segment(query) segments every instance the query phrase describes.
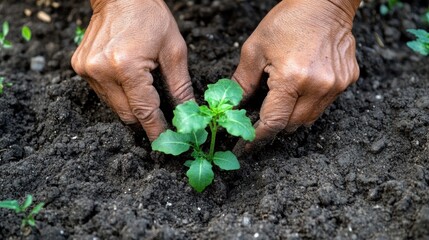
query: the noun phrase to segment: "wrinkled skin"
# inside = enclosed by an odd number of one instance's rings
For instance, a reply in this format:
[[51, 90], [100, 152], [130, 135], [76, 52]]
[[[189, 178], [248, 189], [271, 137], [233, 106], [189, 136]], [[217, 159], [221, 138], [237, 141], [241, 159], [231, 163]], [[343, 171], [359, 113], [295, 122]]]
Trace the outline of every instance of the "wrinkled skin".
[[[359, 70], [355, 55], [355, 40], [351, 32], [353, 18], [360, 1], [356, 0], [283, 0], [269, 12], [243, 46], [240, 62], [232, 78], [244, 88], [245, 98], [249, 97], [257, 90], [263, 71], [269, 75], [268, 83], [269, 91], [262, 105], [259, 122], [255, 123], [256, 131], [256, 140], [251, 143], [240, 142], [234, 151], [239, 152], [264, 144], [282, 130], [292, 132], [302, 125], [307, 126], [311, 125], [335, 99], [341, 92], [358, 79]], [[152, 85], [153, 79], [150, 72], [159, 65], [165, 77], [171, 94], [178, 104], [194, 97], [187, 68], [187, 52], [185, 43], [170, 12], [162, 0], [135, 0], [125, 1], [93, 0], [91, 3], [94, 10], [94, 14], [83, 40], [73, 57], [72, 64], [77, 73], [86, 79], [99, 96], [111, 106], [125, 123], [140, 122], [152, 142], [166, 127], [165, 119], [159, 107], [159, 97]]]
[[310, 126], [336, 98], [341, 93], [351, 84], [357, 80], [359, 75], [359, 69], [355, 55], [355, 40], [351, 32], [353, 18], [360, 1], [294, 0], [284, 0], [271, 10], [244, 44], [242, 49], [240, 62], [232, 78], [243, 87], [245, 99], [254, 93], [258, 86], [263, 72], [269, 75], [267, 82], [269, 91], [263, 102], [260, 112], [260, 119], [255, 123], [256, 133], [256, 138], [254, 142], [245, 144], [241, 141], [236, 147], [235, 152], [240, 155], [240, 151], [244, 144], [246, 150], [263, 145], [281, 131], [294, 132], [299, 126]]
[[99, 97], [103, 100], [118, 114], [122, 121], [128, 124], [140, 122], [144, 129], [150, 141], [155, 140], [167, 127], [166, 121], [162, 112], [159, 108], [160, 104], [159, 96], [152, 84], [153, 78], [150, 72], [159, 66], [166, 80], [169, 91], [177, 104], [194, 98], [193, 92], [187, 66], [187, 50], [185, 42], [170, 11], [164, 2], [159, 0], [99, 1], [95, 0], [91, 2], [94, 13], [82, 42], [72, 57], [72, 66], [77, 73], [87, 80]]

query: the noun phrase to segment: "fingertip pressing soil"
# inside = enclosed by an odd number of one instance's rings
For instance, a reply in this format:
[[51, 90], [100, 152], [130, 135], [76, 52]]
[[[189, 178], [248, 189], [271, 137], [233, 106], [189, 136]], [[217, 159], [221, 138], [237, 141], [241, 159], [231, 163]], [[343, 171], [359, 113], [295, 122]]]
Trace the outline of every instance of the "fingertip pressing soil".
[[[357, 41], [357, 56], [361, 71], [359, 81], [347, 89], [325, 112], [311, 128], [300, 128], [294, 134], [279, 133], [275, 140], [259, 151], [241, 159], [241, 170], [232, 172], [216, 172], [215, 183], [200, 195], [187, 184], [185, 157], [162, 156], [164, 162], [154, 162], [149, 143], [145, 135], [123, 124], [119, 119], [73, 71], [69, 60], [76, 47], [73, 40], [77, 20], [87, 25], [91, 15], [88, 1], [59, 1], [60, 7], [40, 6], [29, 0], [20, 2], [4, 1], [0, 3], [0, 21], [8, 20], [12, 28], [8, 38], [15, 46], [10, 50], [0, 49], [0, 75], [13, 86], [5, 88], [0, 98], [0, 199], [24, 199], [27, 194], [32, 194], [36, 202], [44, 201], [46, 205], [37, 218], [37, 227], [29, 232], [20, 231], [20, 217], [11, 211], [0, 209], [0, 239], [383, 239], [429, 239], [429, 94], [429, 58], [416, 55], [405, 44], [413, 37], [405, 30], [411, 28], [429, 28], [420, 19], [427, 7], [422, 1], [406, 1], [403, 7], [381, 17], [378, 11], [380, 3], [374, 0], [360, 8], [356, 17], [353, 31]], [[202, 0], [198, 1], [167, 1], [176, 18], [189, 50], [189, 68], [197, 100], [201, 101], [206, 86], [219, 78], [231, 76], [239, 60], [241, 46], [267, 12], [278, 2], [273, 0], [261, 1]], [[264, 84], [259, 93], [245, 106], [253, 121], [257, 120], [259, 107], [266, 91]], [[171, 118], [172, 107], [163, 86], [159, 72], [153, 72], [163, 101], [162, 106], [167, 118]], [[42, 72], [30, 71], [31, 57], [42, 56], [46, 62]], [[20, 27], [25, 23], [33, 30], [33, 38], [28, 44], [20, 38]], [[237, 140], [223, 135], [219, 145], [230, 149]], [[53, 18], [50, 24], [37, 19], [37, 11], [45, 11]], [[32, 13], [28, 18], [23, 13], [27, 7]]]

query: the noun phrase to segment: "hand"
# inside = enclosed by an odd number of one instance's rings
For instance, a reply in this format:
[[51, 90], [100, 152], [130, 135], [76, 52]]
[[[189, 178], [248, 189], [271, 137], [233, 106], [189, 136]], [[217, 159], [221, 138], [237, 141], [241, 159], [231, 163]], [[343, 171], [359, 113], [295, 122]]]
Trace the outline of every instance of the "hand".
[[[328, 106], [335, 100], [337, 96], [358, 79], [359, 69], [355, 55], [355, 40], [351, 32], [354, 15], [360, 1], [352, 0], [284, 0], [271, 10], [244, 44], [242, 49], [240, 62], [233, 77], [244, 89], [244, 98], [249, 97], [258, 87], [262, 73], [266, 72], [269, 76], [267, 83], [269, 90], [260, 110], [260, 119], [255, 123], [256, 137], [254, 142], [245, 144], [245, 149], [249, 151], [253, 146], [264, 144], [282, 130], [293, 132], [300, 126], [308, 126], [315, 122], [324, 110]], [[237, 145], [242, 147], [243, 143]]]
[[119, 116], [121, 120], [128, 124], [140, 122], [145, 130], [150, 141], [154, 140], [165, 130], [167, 125], [163, 113], [159, 108], [160, 104], [159, 96], [152, 84], [154, 80], [150, 72], [159, 66], [166, 80], [168, 89], [177, 104], [194, 98], [193, 92], [187, 66], [187, 50], [185, 42], [180, 33], [174, 18], [165, 3], [161, 0], [140, 0], [118, 1], [94, 0], [91, 2], [94, 13], [82, 42], [72, 57], [72, 65], [76, 72], [88, 81], [90, 85], [101, 99], [105, 101]]

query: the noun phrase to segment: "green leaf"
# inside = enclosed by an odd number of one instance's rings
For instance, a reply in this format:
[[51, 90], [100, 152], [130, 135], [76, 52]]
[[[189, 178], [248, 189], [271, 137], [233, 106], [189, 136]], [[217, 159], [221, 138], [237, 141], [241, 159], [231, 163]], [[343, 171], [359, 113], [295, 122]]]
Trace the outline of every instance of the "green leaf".
[[2, 29], [3, 37], [6, 37], [9, 32], [9, 24], [6, 20], [4, 23], [3, 21]]
[[429, 44], [429, 33], [422, 29], [407, 29], [407, 31], [413, 34], [417, 37], [417, 41], [422, 42], [428, 44]]
[[415, 41], [409, 41], [411, 42], [407, 42], [407, 46], [411, 48], [412, 50], [425, 56], [428, 56], [429, 54], [429, 45], [421, 42]]
[[19, 213], [20, 208], [19, 204], [17, 200], [4, 200], [6, 201], [1, 201], [0, 204], [0, 208], [10, 209], [15, 211], [15, 212]]
[[27, 195], [27, 197], [25, 201], [21, 207], [20, 205], [20, 208], [21, 212], [25, 212], [28, 207], [32, 204], [33, 200], [33, 199], [32, 195]]
[[231, 135], [236, 136], [242, 137], [244, 140], [251, 141], [255, 138], [255, 130], [251, 123], [250, 119], [246, 116], [246, 111], [242, 109], [243, 110], [229, 110], [225, 112], [225, 114], [220, 117], [218, 121], [219, 125], [225, 128]]
[[184, 152], [188, 151], [191, 145], [190, 146], [189, 139], [189, 135], [178, 133], [171, 130], [168, 130], [162, 133], [161, 133], [159, 137], [154, 141], [153, 141], [151, 145], [153, 150], [163, 152], [167, 154], [171, 154], [176, 156]]
[[214, 178], [214, 173], [212, 169], [212, 166], [210, 162], [203, 158], [199, 158], [192, 162], [192, 163], [189, 170], [188, 170], [186, 174], [188, 177], [190, 185], [198, 192], [202, 192], [207, 186], [211, 184]]
[[85, 32], [86, 29], [84, 28], [79, 27], [81, 26], [77, 26], [75, 32], [74, 42], [78, 45], [80, 44], [83, 39]]
[[204, 96], [205, 100], [209, 103], [209, 106], [213, 109], [218, 107], [219, 105], [227, 103], [234, 106], [238, 105], [242, 98], [243, 91], [238, 83], [229, 79], [220, 79], [217, 83], [208, 85], [208, 89], [205, 92]]
[[27, 219], [24, 224], [24, 221], [23, 224], [24, 226], [28, 224], [29, 225], [32, 227], [34, 227], [36, 225], [35, 222], [34, 218], [29, 218], [31, 219]]
[[226, 151], [224, 152], [218, 151], [220, 152], [215, 152], [213, 159], [214, 164], [215, 164], [220, 168], [224, 170], [236, 170], [240, 168], [240, 166], [239, 161], [238, 161], [236, 156], [230, 151]]
[[30, 41], [31, 40], [32, 34], [31, 29], [27, 26], [23, 26], [21, 30], [21, 34], [23, 38], [27, 41]]
[[190, 168], [192, 164], [194, 161], [195, 160], [187, 160], [186, 162], [185, 160], [184, 166], [189, 167]]
[[37, 215], [41, 210], [44, 206], [44, 202], [40, 202], [42, 203], [39, 203], [34, 207], [30, 213], [30, 215]]
[[195, 144], [199, 146], [206, 142], [208, 136], [208, 132], [204, 129], [201, 129], [195, 132], [189, 133], [190, 137], [190, 142]]
[[12, 43], [10, 41], [6, 40], [4, 40], [3, 45], [4, 48], [8, 49], [12, 48]]
[[176, 127], [179, 133], [189, 133], [203, 129], [205, 129], [211, 120], [211, 117], [202, 114], [199, 107], [195, 101], [188, 101], [184, 103], [179, 105], [178, 105], [174, 111], [173, 125]]
[[203, 106], [199, 106], [200, 113], [203, 115], [206, 115], [211, 117], [215, 115], [214, 114], [212, 110], [207, 106], [205, 105], [201, 105]]

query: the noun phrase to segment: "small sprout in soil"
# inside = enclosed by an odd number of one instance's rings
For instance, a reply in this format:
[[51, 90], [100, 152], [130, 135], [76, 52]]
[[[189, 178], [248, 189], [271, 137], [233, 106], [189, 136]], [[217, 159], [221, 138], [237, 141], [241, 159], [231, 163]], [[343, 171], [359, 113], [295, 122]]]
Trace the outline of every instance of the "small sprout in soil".
[[[212, 164], [216, 165], [223, 170], [236, 170], [241, 168], [236, 156], [230, 151], [215, 151], [216, 136], [218, 131], [221, 127], [225, 128], [228, 133], [234, 136], [241, 137], [245, 140], [252, 141], [255, 137], [255, 131], [250, 120], [246, 115], [246, 111], [233, 109], [234, 107], [238, 105], [242, 98], [243, 91], [237, 83], [229, 79], [220, 79], [217, 83], [208, 85], [208, 89], [205, 91], [204, 98], [208, 105], [199, 106], [196, 102], [191, 100], [177, 106], [174, 111], [173, 125], [176, 127], [177, 131], [168, 130], [160, 135], [152, 144], [152, 149], [158, 151], [176, 156], [187, 151], [192, 147], [193, 151], [191, 155], [194, 158], [185, 162], [185, 166], [189, 167], [187, 174], [190, 184], [197, 192], [202, 192], [207, 186], [211, 184], [214, 178], [214, 173], [212, 169]], [[211, 139], [208, 152], [204, 150], [202, 146], [206, 141], [209, 134], [206, 128], [209, 127]]]
[[390, 12], [391, 12], [396, 8], [401, 8], [403, 6], [403, 2], [402, 4], [401, 0], [387, 0], [387, 3], [381, 4], [379, 10], [381, 15], [386, 15]]
[[2, 94], [5, 86], [8, 87], [10, 87], [14, 84], [10, 83], [4, 83], [4, 77], [0, 77], [0, 94]]
[[74, 42], [78, 45], [80, 44], [82, 40], [85, 33], [86, 28], [82, 28], [79, 26], [77, 26], [75, 32]]
[[22, 36], [27, 42], [31, 40], [32, 34], [31, 29], [27, 26], [23, 26], [21, 30], [21, 34]]
[[6, 40], [6, 36], [8, 35], [9, 31], [9, 24], [6, 20], [2, 25], [2, 31], [0, 33], [0, 43], [1, 47], [6, 48], [12, 48], [12, 45], [10, 41]]
[[411, 48], [414, 51], [421, 54], [421, 55], [428, 56], [429, 54], [429, 33], [426, 31], [422, 29], [408, 29], [407, 31], [411, 33], [417, 37], [418, 38], [414, 41], [411, 41], [407, 42], [407, 46]]
[[44, 205], [44, 203], [43, 202], [39, 203], [27, 214], [26, 213], [28, 208], [32, 205], [33, 201], [33, 199], [32, 195], [27, 195], [27, 197], [23, 204], [21, 206], [17, 200], [10, 200], [0, 201], [0, 208], [10, 209], [15, 211], [16, 214], [20, 214], [23, 213], [24, 215], [21, 224], [21, 228], [23, 229], [28, 226], [33, 227], [37, 226], [36, 225], [34, 217], [40, 212]]

